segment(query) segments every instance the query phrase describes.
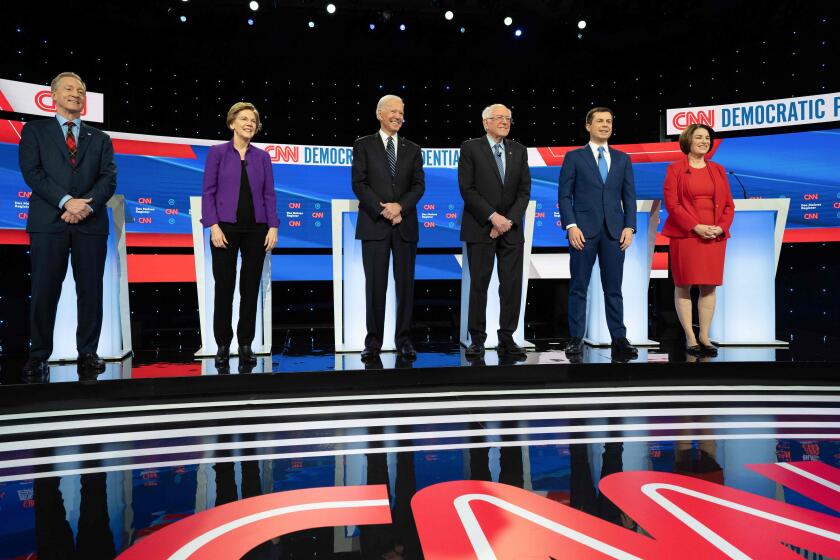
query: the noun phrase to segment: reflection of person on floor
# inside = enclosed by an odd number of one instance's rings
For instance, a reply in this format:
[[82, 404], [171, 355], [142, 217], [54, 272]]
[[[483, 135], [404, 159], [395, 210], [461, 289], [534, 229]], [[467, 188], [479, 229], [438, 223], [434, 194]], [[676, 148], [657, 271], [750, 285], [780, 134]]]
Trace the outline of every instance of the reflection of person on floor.
[[724, 484], [724, 472], [716, 460], [717, 444], [714, 440], [702, 440], [695, 442], [682, 440], [675, 443], [675, 462], [674, 473], [680, 474], [720, 484]]
[[395, 455], [396, 470], [392, 495], [388, 465], [388, 453], [368, 453], [367, 458], [367, 485], [384, 484], [388, 489], [392, 507], [392, 523], [388, 525], [368, 525], [360, 527], [360, 545], [361, 557], [367, 559], [381, 558], [386, 560], [423, 559], [415, 523], [410, 506], [410, 502], [416, 490], [414, 453], [404, 452]]
[[80, 512], [75, 543], [73, 537], [73, 532], [68, 522], [63, 497], [59, 488], [60, 478], [56, 477], [34, 480], [35, 519], [37, 558], [41, 560], [77, 559], [92, 560], [113, 559], [116, 555], [115, 546], [109, 524], [106, 489], [106, 473], [93, 473], [81, 475]]
[[599, 448], [603, 448], [601, 471], [599, 481], [605, 477], [623, 470], [622, 454], [623, 450], [623, 444], [619, 442], [600, 444], [570, 444], [571, 468], [570, 479], [570, 506], [584, 512], [620, 526], [632, 527], [633, 523], [624, 516], [619, 508], [600, 492], [596, 483], [593, 479], [593, 474], [590, 464], [589, 453], [590, 449], [597, 453]]
[[499, 473], [497, 482], [521, 488], [524, 486], [524, 479], [522, 453], [522, 447], [514, 446], [510, 447], [484, 448], [476, 448], [470, 449], [470, 480], [494, 481], [491, 470], [491, 461], [495, 459], [496, 450], [498, 450], [499, 464]]
[[[235, 462], [224, 462], [215, 464], [213, 468], [215, 474], [216, 492], [215, 507], [240, 500], [237, 490], [235, 476]], [[241, 500], [262, 495], [259, 461], [241, 461]], [[266, 560], [277, 557], [279, 538], [274, 538], [257, 546], [242, 557], [247, 560]]]

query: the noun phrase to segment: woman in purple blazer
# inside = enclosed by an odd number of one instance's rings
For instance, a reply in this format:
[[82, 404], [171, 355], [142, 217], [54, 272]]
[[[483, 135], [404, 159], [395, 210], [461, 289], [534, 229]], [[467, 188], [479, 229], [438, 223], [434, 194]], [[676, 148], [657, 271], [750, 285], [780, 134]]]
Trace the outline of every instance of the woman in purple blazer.
[[217, 345], [216, 366], [221, 369], [227, 369], [232, 337], [232, 308], [238, 253], [242, 256], [240, 279], [240, 310], [237, 331], [240, 365], [256, 365], [256, 357], [251, 347], [255, 334], [256, 310], [263, 265], [266, 253], [270, 253], [276, 243], [279, 220], [277, 213], [272, 166], [269, 154], [250, 145], [252, 138], [261, 128], [259, 113], [252, 103], [238, 102], [227, 113], [227, 126], [234, 132], [232, 141], [211, 147], [206, 160], [202, 192], [202, 225], [210, 228], [213, 269], [215, 288], [214, 334]]

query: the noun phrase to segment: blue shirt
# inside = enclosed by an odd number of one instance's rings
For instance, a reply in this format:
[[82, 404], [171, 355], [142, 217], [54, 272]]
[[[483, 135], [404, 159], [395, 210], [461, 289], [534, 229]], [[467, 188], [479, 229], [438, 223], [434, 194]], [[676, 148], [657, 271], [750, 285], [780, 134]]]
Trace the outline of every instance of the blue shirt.
[[[502, 169], [506, 171], [506, 155], [504, 143], [504, 139], [499, 144], [501, 148]], [[487, 134], [487, 139], [489, 143], [495, 159], [496, 153], [494, 147], [496, 144], [492, 138]], [[504, 176], [501, 178], [504, 183]]]
[[[67, 124], [69, 120], [60, 115], [56, 114], [56, 117], [61, 127], [63, 137], [66, 138], [68, 130]], [[72, 128], [72, 132], [78, 146], [80, 129], [82, 119], [78, 118], [73, 120], [76, 125]], [[67, 194], [59, 201], [58, 206], [60, 209], [64, 209], [66, 202], [72, 199], [71, 195]]]

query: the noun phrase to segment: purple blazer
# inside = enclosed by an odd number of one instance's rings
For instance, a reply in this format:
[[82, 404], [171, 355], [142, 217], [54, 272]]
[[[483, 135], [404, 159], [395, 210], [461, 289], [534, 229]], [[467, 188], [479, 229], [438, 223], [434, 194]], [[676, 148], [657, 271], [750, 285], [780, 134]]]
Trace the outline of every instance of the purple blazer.
[[[221, 222], [235, 223], [239, 196], [241, 177], [241, 157], [231, 141], [223, 144], [212, 146], [207, 155], [202, 187], [202, 223], [205, 228]], [[265, 151], [249, 145], [245, 154], [246, 168], [253, 199], [255, 219], [257, 223], [266, 223], [270, 227], [278, 227], [279, 219], [277, 214], [273, 175], [270, 157]]]

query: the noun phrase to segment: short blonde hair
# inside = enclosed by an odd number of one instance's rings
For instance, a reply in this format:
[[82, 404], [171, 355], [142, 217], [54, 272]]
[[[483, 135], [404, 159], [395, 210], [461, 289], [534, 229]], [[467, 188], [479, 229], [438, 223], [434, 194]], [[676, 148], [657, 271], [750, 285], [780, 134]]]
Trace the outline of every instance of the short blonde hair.
[[52, 93], [53, 92], [57, 91], [58, 84], [61, 79], [66, 77], [70, 77], [75, 79], [79, 81], [86, 92], [86, 86], [84, 82], [79, 75], [73, 72], [61, 72], [52, 80], [50, 84]]
[[228, 110], [226, 121], [227, 126], [229, 127], [239, 113], [244, 110], [249, 110], [253, 111], [256, 117], [257, 128], [257, 132], [261, 131], [262, 126], [259, 112], [253, 104], [248, 102], [237, 102]]

